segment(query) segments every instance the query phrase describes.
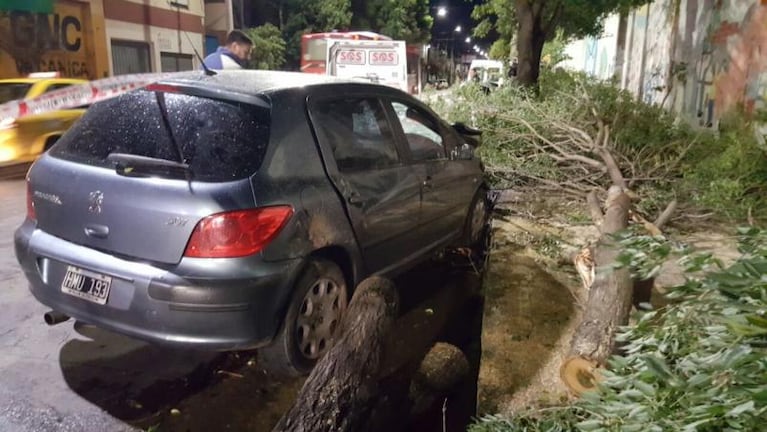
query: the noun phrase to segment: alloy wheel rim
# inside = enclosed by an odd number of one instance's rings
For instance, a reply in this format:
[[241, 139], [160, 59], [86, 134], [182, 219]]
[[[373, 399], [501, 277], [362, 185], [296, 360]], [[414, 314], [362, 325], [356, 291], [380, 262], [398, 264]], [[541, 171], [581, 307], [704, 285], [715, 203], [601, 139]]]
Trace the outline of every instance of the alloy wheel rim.
[[341, 316], [346, 307], [346, 301], [345, 290], [334, 281], [328, 278], [322, 278], [317, 280], [307, 292], [301, 304], [296, 322], [296, 329], [298, 349], [305, 358], [312, 360], [317, 360], [328, 350], [331, 345], [340, 321]]

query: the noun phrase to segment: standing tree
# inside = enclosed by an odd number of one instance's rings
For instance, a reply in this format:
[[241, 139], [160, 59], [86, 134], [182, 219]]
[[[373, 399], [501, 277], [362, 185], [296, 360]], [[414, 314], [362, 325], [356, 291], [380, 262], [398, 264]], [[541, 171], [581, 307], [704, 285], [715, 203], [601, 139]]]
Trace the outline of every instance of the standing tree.
[[328, 31], [336, 29], [348, 29], [352, 21], [351, 0], [275, 0], [280, 30], [286, 43], [285, 57], [288, 67], [297, 69], [300, 60], [301, 46], [301, 35], [305, 33], [311, 33]]
[[501, 37], [510, 40], [514, 29], [517, 33], [516, 45], [519, 64], [517, 78], [522, 85], [537, 86], [544, 43], [556, 36], [559, 29], [566, 38], [581, 38], [589, 35], [596, 36], [601, 33], [603, 19], [612, 13], [623, 12], [650, 2], [652, 0], [488, 0], [485, 4], [477, 6], [473, 13], [473, 18], [481, 20], [474, 33], [483, 38], [490, 30], [495, 29]]
[[279, 29], [271, 23], [268, 23], [258, 27], [248, 29], [246, 32], [253, 41], [254, 45], [251, 54], [250, 63], [251, 67], [258, 69], [265, 69], [272, 70], [281, 68], [285, 62], [285, 56], [286, 44]]
[[429, 13], [429, 0], [405, 0], [394, 2], [390, 0], [352, 0], [352, 28], [360, 30], [369, 30], [389, 36], [396, 40], [404, 40], [409, 43], [423, 43], [429, 40], [433, 19]]

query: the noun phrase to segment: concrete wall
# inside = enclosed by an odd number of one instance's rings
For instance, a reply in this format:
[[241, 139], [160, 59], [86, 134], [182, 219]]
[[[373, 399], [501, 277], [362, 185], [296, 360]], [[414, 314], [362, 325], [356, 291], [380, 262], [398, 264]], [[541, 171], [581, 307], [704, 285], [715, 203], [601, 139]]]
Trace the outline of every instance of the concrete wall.
[[[625, 30], [619, 39], [602, 38], [596, 41], [597, 47], [615, 42], [615, 50], [604, 49], [607, 54], [616, 53], [615, 61], [607, 63], [607, 69], [596, 67], [587, 61], [591, 46], [588, 40], [574, 42], [567, 48], [573, 59], [565, 66], [590, 73], [602, 78], [618, 76], [622, 86], [647, 103], [661, 104], [690, 118], [705, 126], [714, 126], [723, 113], [735, 106], [742, 105], [752, 111], [758, 108], [767, 108], [767, 5], [762, 5], [760, 0], [658, 0], [635, 10], [625, 17]], [[610, 28], [616, 17], [610, 17], [606, 24], [606, 30]]]
[[591, 37], [569, 43], [565, 50], [565, 54], [570, 58], [562, 62], [558, 65], [569, 69], [583, 71], [602, 79], [611, 79], [614, 75], [616, 64], [616, 55], [618, 46], [619, 23], [620, 19], [619, 15], [614, 15], [607, 18], [604, 24], [604, 32], [599, 38]]

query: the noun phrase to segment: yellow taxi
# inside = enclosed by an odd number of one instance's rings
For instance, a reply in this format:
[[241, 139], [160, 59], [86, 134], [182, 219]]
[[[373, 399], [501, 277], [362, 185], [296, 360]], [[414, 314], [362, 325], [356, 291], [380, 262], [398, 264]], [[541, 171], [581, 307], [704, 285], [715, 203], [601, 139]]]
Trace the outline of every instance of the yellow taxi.
[[[41, 114], [27, 116], [17, 119], [10, 119], [0, 120], [0, 167], [33, 161], [42, 153], [50, 148], [55, 142], [85, 111], [86, 106], [73, 109], [59, 110]], [[79, 79], [61, 78], [55, 73], [30, 74], [27, 78], [0, 79], [0, 105], [18, 99], [30, 99], [52, 91], [75, 85], [87, 83], [86, 80]]]

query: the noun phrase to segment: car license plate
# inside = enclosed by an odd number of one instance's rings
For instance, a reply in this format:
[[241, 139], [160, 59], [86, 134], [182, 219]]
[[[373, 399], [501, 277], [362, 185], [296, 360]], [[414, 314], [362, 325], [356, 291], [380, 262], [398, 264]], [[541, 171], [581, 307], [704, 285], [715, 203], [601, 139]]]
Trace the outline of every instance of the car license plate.
[[108, 276], [89, 271], [72, 266], [68, 266], [67, 271], [61, 286], [62, 292], [102, 305], [106, 303], [111, 285], [112, 278]]

